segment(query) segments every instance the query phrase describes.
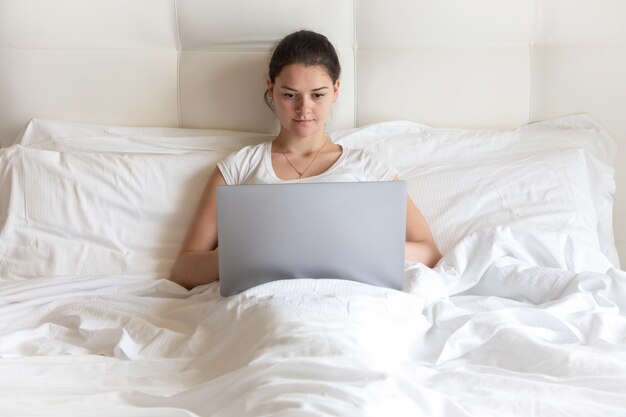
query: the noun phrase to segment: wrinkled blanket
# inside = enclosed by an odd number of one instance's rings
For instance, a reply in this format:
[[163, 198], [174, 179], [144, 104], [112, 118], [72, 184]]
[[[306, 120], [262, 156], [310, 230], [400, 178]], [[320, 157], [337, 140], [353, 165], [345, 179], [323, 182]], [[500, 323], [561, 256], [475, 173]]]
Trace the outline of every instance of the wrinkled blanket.
[[610, 262], [602, 255], [562, 235], [499, 228], [470, 235], [449, 252], [434, 269], [407, 262], [405, 291], [397, 291], [341, 280], [309, 280], [275, 281], [226, 299], [219, 296], [217, 282], [187, 291], [161, 276], [140, 275], [44, 277], [22, 281], [0, 281], [0, 415], [7, 416], [425, 416], [626, 416], [626, 272], [612, 268]]

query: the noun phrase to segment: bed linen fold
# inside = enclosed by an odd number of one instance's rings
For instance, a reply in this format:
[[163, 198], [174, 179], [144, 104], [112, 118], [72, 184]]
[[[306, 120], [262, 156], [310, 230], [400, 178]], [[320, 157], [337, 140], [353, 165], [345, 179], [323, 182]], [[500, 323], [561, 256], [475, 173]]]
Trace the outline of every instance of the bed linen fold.
[[407, 262], [405, 292], [346, 281], [308, 279], [271, 282], [230, 298], [220, 298], [217, 282], [187, 291], [157, 274], [72, 276], [0, 282], [0, 411], [4, 415], [66, 415], [80, 409], [82, 415], [221, 416], [335, 416], [406, 416], [531, 416], [623, 416], [626, 406], [626, 273], [611, 267], [606, 257], [558, 234], [532, 234], [510, 228], [499, 228], [470, 235], [454, 247], [434, 269]]

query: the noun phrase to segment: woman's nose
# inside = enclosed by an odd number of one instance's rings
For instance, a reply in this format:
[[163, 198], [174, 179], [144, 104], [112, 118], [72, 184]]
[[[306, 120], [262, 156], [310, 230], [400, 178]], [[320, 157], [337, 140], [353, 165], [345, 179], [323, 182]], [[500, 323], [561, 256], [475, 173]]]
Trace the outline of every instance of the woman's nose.
[[305, 96], [301, 96], [298, 101], [297, 104], [297, 110], [303, 113], [309, 109], [311, 103], [310, 99]]

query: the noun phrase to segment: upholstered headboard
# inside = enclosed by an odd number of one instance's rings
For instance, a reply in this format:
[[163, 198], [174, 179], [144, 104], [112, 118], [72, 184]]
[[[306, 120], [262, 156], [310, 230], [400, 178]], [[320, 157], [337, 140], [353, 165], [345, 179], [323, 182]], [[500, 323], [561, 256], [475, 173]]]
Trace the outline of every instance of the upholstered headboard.
[[626, 2], [619, 0], [314, 0], [241, 0], [221, 1], [199, 0], [0, 0], [0, 145], [9, 145], [31, 117], [118, 125], [200, 127], [267, 132], [275, 128], [274, 116], [263, 104], [264, 79], [269, 50], [278, 39], [295, 29], [306, 28], [325, 33], [338, 48], [343, 67], [341, 96], [334, 113], [331, 128], [351, 127], [377, 121], [405, 119], [435, 126], [474, 128], [511, 128], [533, 121], [584, 111], [602, 124], [618, 142], [615, 219], [616, 245], [626, 260], [626, 141]]

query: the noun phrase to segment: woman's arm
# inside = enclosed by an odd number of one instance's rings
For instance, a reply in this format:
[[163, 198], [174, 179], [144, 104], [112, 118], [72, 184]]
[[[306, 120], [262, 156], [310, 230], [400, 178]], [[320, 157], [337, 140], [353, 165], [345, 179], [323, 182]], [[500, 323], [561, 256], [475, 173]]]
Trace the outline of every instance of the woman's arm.
[[175, 263], [171, 272], [170, 279], [175, 282], [189, 289], [202, 284], [217, 280], [219, 276], [217, 240], [217, 215], [216, 192], [217, 186], [226, 184], [220, 170], [216, 167], [204, 190], [194, 216], [191, 222]]
[[[405, 259], [407, 259], [419, 262], [431, 268], [439, 261], [442, 256], [437, 247], [428, 223], [422, 214], [412, 201], [410, 197], [407, 197], [406, 226]], [[398, 180], [397, 175], [393, 180]]]
[[430, 268], [434, 267], [441, 257], [441, 255], [435, 243], [431, 230], [422, 214], [409, 197], [407, 197], [406, 237], [405, 250], [405, 259], [416, 261], [422, 263]]

